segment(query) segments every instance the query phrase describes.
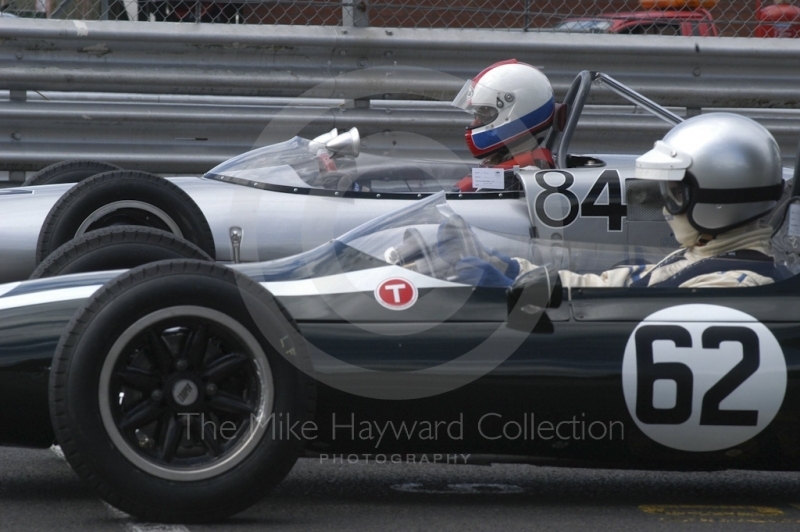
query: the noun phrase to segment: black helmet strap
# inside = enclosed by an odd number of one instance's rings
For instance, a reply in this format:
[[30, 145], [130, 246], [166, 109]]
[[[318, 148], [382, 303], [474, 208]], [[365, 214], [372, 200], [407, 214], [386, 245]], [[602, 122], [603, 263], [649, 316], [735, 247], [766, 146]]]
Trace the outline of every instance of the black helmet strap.
[[759, 187], [728, 189], [696, 189], [692, 191], [693, 195], [693, 199], [695, 203], [718, 204], [753, 203], [763, 201], [777, 201], [781, 196], [784, 186], [783, 182], [773, 185]]

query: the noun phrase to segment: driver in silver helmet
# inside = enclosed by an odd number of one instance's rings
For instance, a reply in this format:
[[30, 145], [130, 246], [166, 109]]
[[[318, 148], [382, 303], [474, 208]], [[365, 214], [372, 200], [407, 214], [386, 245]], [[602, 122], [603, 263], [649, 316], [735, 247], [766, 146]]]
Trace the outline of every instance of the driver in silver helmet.
[[768, 284], [782, 278], [771, 253], [771, 228], [759, 219], [775, 207], [783, 189], [780, 151], [775, 139], [763, 126], [744, 116], [728, 113], [713, 113], [694, 117], [676, 126], [651, 150], [636, 160], [636, 178], [658, 181], [665, 204], [664, 215], [681, 247], [656, 264], [618, 267], [598, 274], [578, 274], [567, 271], [560, 271], [562, 285], [572, 287], [621, 287], [630, 286], [695, 288], [700, 287], [744, 287]]
[[[782, 168], [779, 148], [773, 137], [763, 126], [744, 116], [728, 113], [715, 113], [693, 117], [676, 126], [648, 152], [636, 159], [636, 178], [657, 181], [665, 204], [663, 213], [681, 247], [656, 264], [622, 266], [597, 274], [580, 274], [564, 270], [559, 272], [564, 287], [745, 287], [769, 284], [786, 276], [775, 263], [771, 250], [771, 227], [760, 219], [774, 208], [783, 191]], [[538, 266], [523, 258], [508, 257], [480, 245], [463, 220], [455, 216], [440, 227], [438, 249], [440, 256], [452, 264], [458, 280], [479, 286], [511, 286], [514, 281]]]

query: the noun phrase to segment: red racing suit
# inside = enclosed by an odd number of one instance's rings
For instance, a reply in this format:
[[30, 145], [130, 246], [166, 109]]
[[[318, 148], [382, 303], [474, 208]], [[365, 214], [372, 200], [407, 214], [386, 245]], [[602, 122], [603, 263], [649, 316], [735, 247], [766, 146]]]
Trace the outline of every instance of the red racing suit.
[[[511, 169], [517, 166], [521, 168], [531, 166], [535, 166], [541, 169], [548, 169], [555, 168], [555, 163], [551, 152], [548, 148], [538, 147], [533, 150], [517, 154], [512, 156], [508, 159], [496, 163], [492, 163], [490, 158], [482, 162], [480, 166], [483, 167], [500, 168], [506, 170]], [[453, 188], [453, 192], [474, 192], [477, 190], [473, 187], [472, 176], [468, 175], [463, 178], [456, 183]]]

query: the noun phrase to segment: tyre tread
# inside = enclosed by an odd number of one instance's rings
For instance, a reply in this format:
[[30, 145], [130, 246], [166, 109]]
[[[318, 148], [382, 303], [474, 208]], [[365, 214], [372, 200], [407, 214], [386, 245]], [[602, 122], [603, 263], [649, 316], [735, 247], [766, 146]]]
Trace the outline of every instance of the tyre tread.
[[[80, 478], [105, 500], [117, 508], [140, 519], [150, 521], [196, 523], [216, 521], [246, 508], [258, 500], [240, 500], [226, 506], [217, 506], [198, 509], [189, 520], [183, 515], [171, 515], [150, 507], [145, 507], [121, 495], [95, 473], [78, 448], [69, 426], [66, 400], [68, 392], [66, 379], [72, 360], [72, 354], [78, 338], [107, 302], [137, 283], [155, 276], [164, 276], [193, 274], [206, 276], [235, 283], [241, 288], [268, 293], [263, 287], [247, 276], [216, 263], [191, 260], [172, 260], [143, 265], [110, 281], [93, 295], [72, 317], [56, 349], [50, 376], [50, 406], [51, 416], [57, 439], [67, 460]], [[313, 419], [316, 403], [316, 382], [304, 371], [298, 371], [299, 384], [303, 389], [302, 396], [305, 402], [301, 407], [307, 419]], [[287, 475], [304, 450], [304, 443], [298, 440], [291, 450], [291, 459], [273, 468], [275, 478], [281, 479]], [[277, 299], [272, 299], [283, 316], [299, 335], [299, 329], [289, 313]]]
[[102, 161], [90, 160], [65, 160], [50, 165], [42, 169], [25, 179], [22, 186], [36, 186], [50, 184], [53, 178], [59, 175], [67, 172], [87, 170], [94, 171], [94, 175], [105, 172], [115, 170], [122, 170], [119, 166]]
[[40, 263], [28, 279], [37, 279], [50, 276], [60, 271], [71, 262], [89, 252], [110, 245], [140, 243], [169, 247], [190, 259], [213, 261], [211, 257], [196, 245], [165, 231], [141, 226], [117, 226], [92, 231], [68, 242], [51, 253], [45, 260]]
[[71, 188], [57, 200], [47, 215], [43, 224], [37, 241], [36, 252], [36, 261], [37, 265], [46, 259], [52, 251], [54, 235], [58, 223], [71, 205], [85, 194], [96, 188], [109, 187], [113, 191], [114, 185], [120, 183], [124, 180], [146, 182], [180, 198], [180, 201], [200, 223], [200, 227], [195, 227], [200, 241], [195, 243], [209, 255], [215, 258], [214, 238], [210, 227], [202, 211], [186, 192], [173, 183], [162, 177], [142, 171], [121, 170], [100, 173], [85, 180]]

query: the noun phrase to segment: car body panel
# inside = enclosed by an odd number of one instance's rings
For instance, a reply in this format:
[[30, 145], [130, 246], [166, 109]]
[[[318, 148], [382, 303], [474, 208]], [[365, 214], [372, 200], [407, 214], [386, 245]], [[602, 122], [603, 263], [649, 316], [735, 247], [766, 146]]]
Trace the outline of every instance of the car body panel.
[[[233, 261], [233, 245], [230, 239], [230, 228], [241, 227], [243, 235], [240, 251], [241, 262], [256, 262], [293, 255], [313, 248], [375, 217], [403, 206], [424, 196], [408, 195], [407, 199], [390, 199], [370, 197], [344, 197], [265, 190], [198, 177], [168, 178], [187, 193], [202, 210], [212, 230], [218, 261], [227, 262]], [[491, 231], [528, 238], [532, 233], [553, 238], [599, 242], [625, 244], [629, 242], [629, 224], [625, 223], [620, 231], [609, 231], [607, 222], [578, 215], [568, 228], [548, 226], [529, 206], [527, 199], [514, 192], [497, 193], [449, 194], [453, 208], [473, 225]], [[26, 278], [35, 267], [36, 244], [42, 224], [53, 205], [72, 185], [67, 184], [7, 189], [15, 193], [0, 195], [0, 225], [3, 229], [3, 264], [0, 268], [0, 282], [9, 282]], [[581, 200], [585, 199], [601, 172], [594, 169], [569, 169], [575, 177], [574, 191]], [[530, 183], [528, 197], [534, 204], [539, 196], [550, 195], [544, 188]], [[659, 241], [669, 235], [668, 226], [662, 221], [655, 224], [659, 230]], [[642, 245], [653, 242], [653, 232], [649, 230], [634, 232], [642, 235]], [[622, 164], [629, 164], [632, 168], [623, 171], [624, 176], [632, 174], [633, 156], [626, 159], [618, 157]], [[522, 180], [527, 183], [532, 179], [527, 171], [521, 171]], [[553, 198], [544, 205], [558, 207], [557, 198]], [[606, 190], [599, 202], [608, 202]], [[531, 222], [531, 212], [536, 218]]]
[[[312, 249], [378, 216], [402, 207], [424, 196], [410, 195], [404, 199], [323, 195], [265, 190], [200, 178], [171, 178], [171, 180], [189, 194], [205, 214], [214, 234], [218, 261], [232, 261], [232, 247], [229, 235], [229, 227], [238, 226], [243, 229], [241, 252], [241, 262], [255, 262], [285, 257]], [[480, 199], [465, 198], [453, 202], [453, 209], [475, 225], [492, 231], [528, 237], [532, 229], [525, 203], [510, 193], [504, 197], [479, 195]]]
[[[639, 246], [652, 246], [670, 249], [678, 246], [657, 206], [637, 199], [637, 206], [628, 211], [628, 194], [632, 186], [641, 195], [643, 182], [633, 179], [634, 156], [599, 154], [590, 157], [607, 162], [604, 167], [574, 168], [555, 171], [553, 178], [544, 176], [552, 172], [521, 169], [518, 173], [524, 192], [462, 194], [448, 193], [452, 208], [473, 225], [490, 231], [523, 237], [533, 236], [553, 240]], [[257, 262], [293, 255], [313, 248], [375, 217], [403, 206], [420, 198], [411, 194], [405, 199], [386, 199], [370, 197], [341, 197], [262, 190], [200, 177], [168, 177], [199, 205], [211, 227], [218, 261], [225, 262], [233, 261], [233, 247], [230, 237], [230, 227], [240, 227], [243, 231], [240, 255], [242, 262]], [[0, 283], [26, 279], [35, 267], [36, 244], [40, 230], [50, 210], [62, 195], [74, 185], [61, 184], [0, 190], [0, 226], [3, 235], [0, 244], [3, 260], [0, 266]], [[622, 216], [587, 216], [585, 204], [592, 203], [590, 193], [604, 174], [609, 170], [618, 172], [622, 193], [609, 195], [609, 186], [604, 186], [594, 204], [622, 209]], [[564, 183], [564, 173], [571, 175], [574, 183], [567, 191], [575, 201], [538, 184], [536, 175], [554, 187]], [[545, 220], [536, 206], [538, 200], [544, 207], [549, 219]], [[566, 227], [559, 221], [569, 218], [571, 210], [576, 216]], [[792, 171], [784, 168], [784, 179], [791, 179]], [[621, 231], [613, 227], [614, 220], [621, 220]], [[650, 194], [656, 189], [645, 186], [645, 194]]]
[[0, 227], [3, 235], [0, 241], [2, 260], [0, 267], [0, 282], [8, 282], [27, 278], [36, 266], [35, 259], [36, 245], [41, 228], [49, 211], [57, 201], [72, 185], [47, 185], [34, 188], [29, 187], [0, 190]]
[[[517, 456], [517, 460], [545, 463], [552, 459], [574, 464], [677, 469], [800, 469], [796, 440], [800, 413], [797, 398], [800, 393], [800, 332], [796, 314], [783, 318], [769, 302], [788, 290], [797, 290], [797, 280], [787, 280], [778, 285], [746, 289], [736, 297], [722, 293], [679, 291], [652, 300], [625, 292], [621, 298], [598, 294], [583, 301], [578, 294], [562, 308], [546, 311], [556, 316], [568, 310], [573, 317], [549, 320], [550, 326], [533, 332], [509, 358], [485, 376], [461, 388], [438, 396], [407, 401], [391, 401], [354, 396], [323, 384], [318, 384], [318, 406], [314, 421], [315, 433], [309, 449], [321, 453], [392, 453], [397, 454], [464, 453]], [[653, 311], [688, 303], [718, 304], [743, 309], [766, 326], [780, 342], [786, 362], [788, 378], [785, 398], [776, 421], [733, 453], [726, 451], [697, 453], [671, 449], [648, 439], [636, 426], [625, 406], [620, 375], [625, 347], [635, 327]], [[366, 311], [362, 321], [298, 320], [301, 332], [310, 345], [316, 373], [340, 376], [346, 368], [331, 366], [316, 355], [322, 351], [351, 367], [385, 371], [416, 370], [437, 366], [478, 346], [490, 335], [507, 326], [499, 317], [505, 310], [505, 291], [493, 288], [479, 298], [485, 321], [445, 321], [420, 332], [408, 333], [399, 322], [389, 323], [372, 333], [364, 329], [373, 324]], [[0, 387], [3, 420], [0, 441], [7, 445], [47, 445], [53, 440], [46, 402], [48, 370], [54, 347], [73, 310], [83, 302], [83, 298], [39, 305], [30, 312], [19, 313], [19, 308], [0, 310], [0, 382], [14, 385]], [[421, 421], [444, 422], [460, 429], [459, 438], [443, 438], [441, 443], [424, 436], [387, 438], [377, 447], [375, 439], [357, 437], [364, 424], [412, 424]], [[575, 421], [612, 423], [618, 439], [592, 440], [573, 436], [586, 426]], [[305, 298], [305, 304], [279, 297], [283, 304], [297, 312], [327, 304], [325, 298]], [[502, 437], [504, 426], [523, 427], [523, 437]], [[84, 280], [88, 291], [94, 291], [107, 274]], [[559, 438], [546, 424], [568, 423]], [[373, 296], [367, 290], [353, 295], [364, 300]], [[605, 318], [615, 309], [624, 309], [623, 314]]]
[[[530, 216], [536, 229], [535, 233], [538, 237], [551, 240], [588, 241], [583, 235], [592, 234], [592, 242], [607, 244], [677, 247], [670, 230], [663, 220], [658, 190], [656, 184], [634, 179], [634, 156], [599, 154], [591, 157], [597, 166], [551, 170], [520, 170], [519, 175], [524, 188]], [[635, 206], [628, 211], [630, 189], [636, 196]]]
[[[390, 255], [380, 251], [400, 236], [406, 241], [406, 225], [393, 226], [393, 212], [359, 228], [302, 255], [264, 263], [235, 265], [236, 269], [269, 289], [294, 318], [308, 346], [317, 384], [317, 411], [305, 435], [310, 453], [402, 454], [480, 454], [490, 460], [664, 469], [800, 469], [797, 435], [800, 430], [800, 310], [787, 304], [800, 288], [798, 275], [770, 285], [738, 289], [565, 289], [560, 306], [544, 309], [544, 299], [523, 324], [510, 322], [506, 287], [475, 285], [387, 262]], [[46, 378], [56, 343], [73, 310], [120, 272], [97, 272], [0, 285], [0, 382], [17, 382], [16, 386], [0, 388], [0, 443], [44, 445], [53, 437], [46, 409]], [[652, 370], [630, 371], [631, 356], [643, 363], [637, 330], [669, 327], [759, 334], [758, 364], [713, 401], [705, 400], [715, 385], [703, 392], [702, 408], [720, 414], [755, 412], [765, 420], [744, 437], [733, 434], [739, 424], [711, 423], [711, 428], [683, 423], [651, 422], [631, 406], [626, 385], [675, 367], [663, 361], [676, 353], [659, 335], [649, 341]], [[686, 370], [714, 385], [735, 375], [736, 361], [753, 357], [752, 345], [742, 340], [739, 354], [703, 343], [701, 358], [677, 365], [706, 364]], [[411, 306], [396, 310], [379, 303], [378, 291], [385, 282], [401, 277], [415, 286], [419, 296]], [[665, 443], [651, 433], [653, 426], [690, 434], [678, 444]], [[430, 392], [431, 375], [466, 381], [448, 391]], [[409, 212], [435, 206], [441, 215], [440, 194], [398, 212]], [[652, 408], [662, 417], [674, 409], [653, 391]], [[428, 230], [419, 234], [438, 236], [443, 226], [436, 220], [427, 220]], [[524, 253], [524, 243], [497, 234], [495, 238]], [[289, 420], [276, 420], [274, 430], [296, 431]], [[758, 388], [772, 397], [772, 406], [762, 406]], [[411, 395], [403, 401], [389, 398], [393, 391]], [[674, 380], [676, 398], [679, 380], [668, 372], [661, 380]], [[378, 431], [392, 427], [389, 437], [378, 439]], [[359, 384], [356, 389], [338, 386], [342, 382]], [[482, 241], [488, 233], [472, 228]], [[375, 379], [375, 372], [384, 372], [387, 380]], [[392, 375], [411, 379], [401, 384]], [[702, 407], [699, 398], [691, 408]], [[473, 352], [478, 358], [462, 359]]]

